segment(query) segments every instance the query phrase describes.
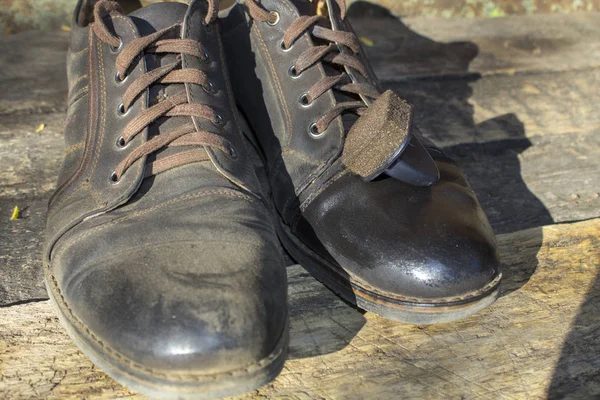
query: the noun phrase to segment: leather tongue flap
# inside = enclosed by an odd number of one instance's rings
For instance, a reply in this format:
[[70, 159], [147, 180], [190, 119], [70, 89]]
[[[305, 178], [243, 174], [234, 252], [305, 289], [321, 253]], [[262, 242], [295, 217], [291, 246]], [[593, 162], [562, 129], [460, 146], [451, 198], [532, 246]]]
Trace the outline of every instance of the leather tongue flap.
[[[412, 135], [413, 109], [409, 103], [401, 99], [392, 91], [388, 90], [375, 101], [356, 122], [349, 132], [346, 139], [342, 157], [342, 161], [350, 171], [360, 176], [366, 181], [371, 181], [384, 173], [396, 179], [418, 186], [429, 186], [437, 181], [439, 173], [435, 164], [425, 149], [421, 146], [414, 146], [418, 139]], [[412, 156], [404, 160], [402, 155], [407, 151]], [[399, 171], [409, 171], [403, 174], [395, 173]], [[403, 165], [408, 161], [411, 165]]]

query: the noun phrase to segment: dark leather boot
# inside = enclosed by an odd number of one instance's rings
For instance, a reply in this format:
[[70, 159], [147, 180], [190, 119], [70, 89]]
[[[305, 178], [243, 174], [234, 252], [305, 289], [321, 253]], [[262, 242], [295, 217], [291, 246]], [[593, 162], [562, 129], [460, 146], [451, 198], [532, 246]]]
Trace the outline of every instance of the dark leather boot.
[[287, 250], [318, 279], [346, 299], [365, 309], [389, 318], [418, 324], [450, 321], [470, 315], [493, 302], [498, 295], [501, 276], [494, 235], [474, 193], [456, 164], [433, 145], [424, 140], [412, 123], [412, 107], [391, 92], [383, 93], [345, 16], [344, 0], [322, 2], [302, 0], [245, 0], [222, 19], [226, 52], [236, 63], [230, 69], [236, 98], [264, 154], [279, 221], [278, 233]]
[[192, 1], [189, 6], [182, 3], [159, 3], [122, 15], [117, 2], [80, 0], [75, 11], [68, 62], [70, 93], [65, 135], [67, 150], [56, 191], [49, 204], [45, 253], [47, 287], [65, 327], [82, 351], [112, 377], [135, 390], [157, 398], [215, 398], [251, 390], [274, 378], [282, 368], [287, 346], [286, 273], [276, 233], [242, 139], [227, 74], [214, 1]]

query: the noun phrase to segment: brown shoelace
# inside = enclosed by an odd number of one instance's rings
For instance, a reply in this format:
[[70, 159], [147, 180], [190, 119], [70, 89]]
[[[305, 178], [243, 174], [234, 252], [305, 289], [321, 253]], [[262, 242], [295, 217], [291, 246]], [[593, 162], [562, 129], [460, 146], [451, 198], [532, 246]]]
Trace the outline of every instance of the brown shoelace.
[[[208, 61], [208, 54], [202, 44], [192, 39], [180, 39], [181, 25], [176, 24], [153, 34], [135, 39], [124, 46], [121, 39], [110, 32], [102, 19], [113, 13], [122, 14], [117, 2], [102, 0], [96, 4], [94, 11], [94, 22], [92, 28], [96, 36], [103, 42], [109, 45], [119, 53], [116, 60], [117, 79], [123, 81], [127, 80], [127, 72], [137, 60], [141, 59], [144, 53], [186, 55], [197, 57], [204, 62]], [[166, 170], [190, 163], [209, 160], [208, 153], [197, 146], [207, 146], [234, 155], [234, 150], [230, 142], [218, 134], [206, 131], [198, 131], [191, 120], [190, 123], [178, 127], [171, 131], [155, 136], [134, 150], [116, 166], [110, 179], [117, 183], [130, 166], [138, 160], [166, 147], [176, 147], [195, 146], [196, 148], [180, 151], [152, 162], [146, 172], [146, 176], [157, 174]], [[125, 147], [143, 130], [160, 118], [182, 116], [201, 118], [210, 121], [218, 128], [223, 124], [222, 117], [207, 105], [189, 103], [187, 93], [183, 90], [146, 109], [127, 123], [117, 143], [120, 147]], [[154, 84], [195, 84], [203, 86], [208, 92], [213, 92], [215, 88], [204, 71], [191, 68], [181, 69], [181, 60], [171, 64], [160, 67], [144, 74], [130, 84], [126, 90], [119, 110], [120, 114], [127, 114], [136, 99]], [[217, 16], [218, 9], [213, 0], [209, 0], [209, 10], [205, 23], [210, 24]], [[179, 37], [176, 39], [163, 38], [170, 36]]]
[[[293, 45], [305, 32], [309, 32], [314, 37], [329, 43], [325, 45], [315, 46], [300, 55], [290, 70], [290, 74], [297, 77], [312, 66], [320, 62], [325, 62], [343, 67], [349, 67], [355, 70], [368, 80], [368, 74], [366, 68], [357, 56], [360, 50], [359, 40], [352, 32], [336, 31], [320, 25], [329, 22], [326, 17], [316, 15], [314, 16], [300, 16], [290, 25], [284, 34], [281, 45], [284, 50], [289, 50]], [[344, 69], [339, 75], [325, 77], [314, 85], [301, 99], [303, 105], [309, 105], [315, 100], [331, 89], [375, 99], [380, 96], [380, 92], [371, 84], [353, 83]], [[314, 134], [322, 134], [334, 120], [345, 112], [353, 112], [361, 116], [368, 106], [362, 101], [339, 102], [335, 107], [320, 118], [311, 128]], [[275, 25], [279, 20], [279, 15], [275, 12], [271, 12], [265, 9], [259, 4], [260, 0], [245, 0], [248, 12], [253, 19]], [[341, 18], [345, 18], [346, 8], [344, 0], [335, 0], [341, 11]], [[340, 52], [338, 46], [343, 46], [351, 52]]]

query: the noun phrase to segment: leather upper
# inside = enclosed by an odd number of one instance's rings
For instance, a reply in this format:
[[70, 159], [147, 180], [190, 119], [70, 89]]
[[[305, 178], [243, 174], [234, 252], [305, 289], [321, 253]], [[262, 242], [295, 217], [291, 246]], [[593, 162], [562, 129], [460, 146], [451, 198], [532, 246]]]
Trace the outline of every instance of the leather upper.
[[[238, 6], [222, 21], [228, 56], [239, 59], [244, 68], [231, 68], [230, 72], [238, 102], [245, 113], [266, 156], [274, 202], [282, 221], [298, 239], [364, 287], [397, 298], [410, 298], [414, 301], [451, 298], [475, 293], [500, 276], [494, 235], [484, 213], [461, 171], [413, 127], [413, 133], [434, 160], [440, 175], [439, 181], [430, 187], [418, 187], [384, 176], [367, 183], [343, 164], [341, 155], [345, 138], [356, 119], [339, 117], [319, 139], [311, 137], [306, 129], [315, 119], [335, 106], [336, 98], [332, 90], [319, 98], [308, 108], [298, 104], [297, 98], [326, 74], [329, 68], [323, 63], [318, 63], [294, 80], [287, 72], [299, 55], [314, 44], [308, 33], [294, 43], [291, 49], [283, 50], [280, 44], [283, 34], [299, 13], [302, 1], [264, 0], [260, 3], [267, 11], [278, 12], [282, 18], [276, 26], [251, 19], [242, 6]], [[349, 22], [332, 15], [332, 27], [352, 31]], [[362, 51], [357, 55], [364, 61], [372, 85], [379, 85]], [[326, 1], [330, 10], [337, 5], [332, 1]]]
[[[213, 106], [225, 121], [219, 132], [236, 146], [235, 158], [207, 148], [211, 160], [181, 166], [145, 178], [146, 159], [136, 162], [116, 185], [108, 179], [116, 164], [152, 135], [157, 135], [170, 121], [158, 121], [124, 148], [115, 146], [125, 124], [147, 107], [152, 88], [139, 98], [125, 117], [116, 112], [126, 87], [157, 63], [148, 54], [140, 59], [123, 83], [115, 81], [115, 60], [118, 52], [100, 41], [89, 27], [73, 24], [68, 72], [71, 91], [65, 135], [67, 149], [57, 191], [50, 202], [45, 249], [46, 278], [50, 289], [69, 321], [90, 345], [106, 355], [116, 354], [133, 366], [140, 365], [147, 369], [205, 374], [236, 371], [255, 364], [269, 355], [284, 336], [287, 317], [287, 291], [284, 261], [271, 218], [241, 136], [221, 44], [218, 23], [206, 28], [202, 23], [206, 10], [205, 1], [193, 1], [189, 6], [179, 3], [159, 3], [138, 10], [129, 16], [107, 16], [108, 25], [122, 38], [125, 46], [136, 37], [144, 36], [177, 22], [184, 22], [183, 36], [199, 39], [207, 49], [210, 62], [202, 65], [190, 57], [183, 57], [184, 66], [192, 65], [206, 72], [217, 91], [211, 94], [193, 85], [186, 86], [191, 102]], [[196, 120], [200, 129], [217, 129]], [[80, 0], [76, 13], [90, 1]]]

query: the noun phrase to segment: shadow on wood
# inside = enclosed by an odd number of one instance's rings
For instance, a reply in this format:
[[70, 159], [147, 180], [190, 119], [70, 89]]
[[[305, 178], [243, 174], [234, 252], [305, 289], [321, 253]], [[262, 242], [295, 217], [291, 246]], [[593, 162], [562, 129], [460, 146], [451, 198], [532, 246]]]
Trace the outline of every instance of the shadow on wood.
[[[557, 363], [548, 392], [548, 399], [555, 400], [569, 398], [589, 399], [597, 397], [600, 390], [600, 355], [598, 351], [600, 347], [600, 318], [600, 275], [598, 275], [594, 283], [587, 290], [586, 300], [582, 304], [576, 318], [572, 323], [571, 330], [563, 344], [560, 358]], [[600, 240], [596, 237], [589, 245], [595, 248], [600, 248]], [[582, 265], [581, 268], [595, 267], [593, 265]]]

